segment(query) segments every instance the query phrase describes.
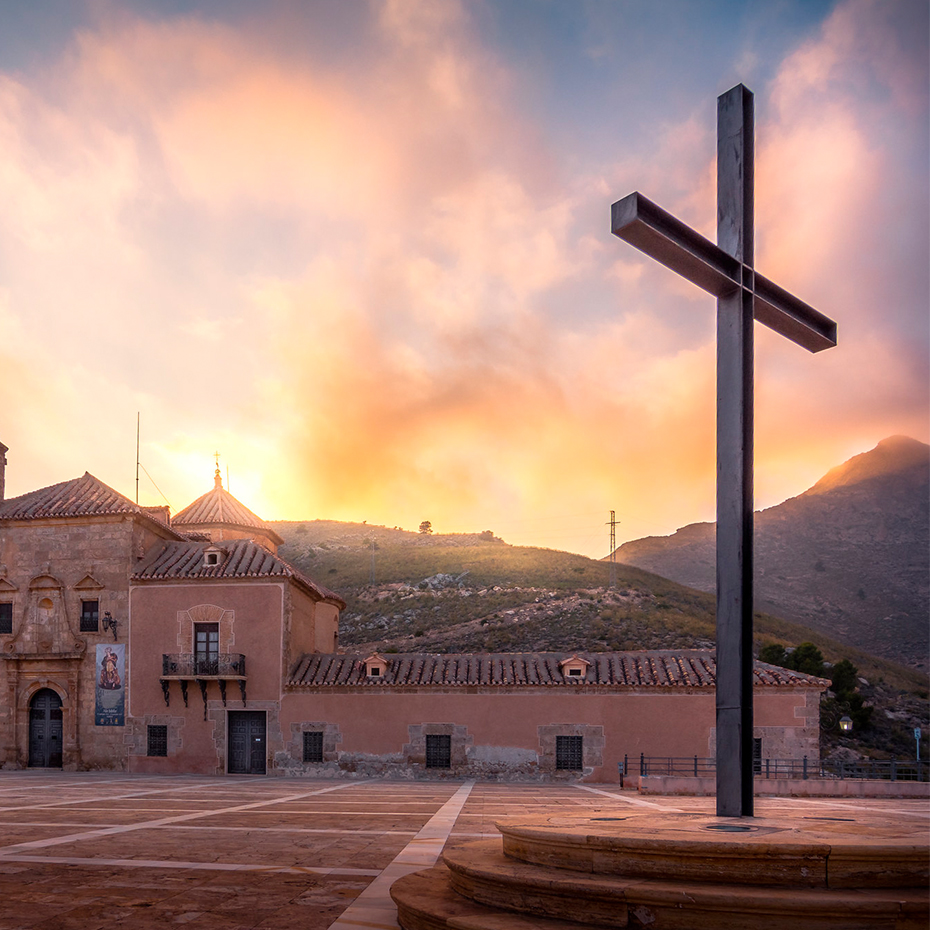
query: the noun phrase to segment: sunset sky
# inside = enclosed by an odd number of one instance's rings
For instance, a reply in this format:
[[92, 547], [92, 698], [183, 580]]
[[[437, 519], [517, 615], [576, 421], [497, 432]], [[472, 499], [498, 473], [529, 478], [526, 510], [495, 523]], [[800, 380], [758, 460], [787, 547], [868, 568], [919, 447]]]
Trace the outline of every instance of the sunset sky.
[[610, 204], [636, 189], [715, 239], [715, 97], [740, 81], [756, 93], [756, 268], [838, 322], [839, 347], [816, 355], [756, 327], [756, 506], [764, 508], [803, 491], [831, 467], [898, 432], [928, 441], [928, 12], [925, 0], [769, 0], [765, 2], [610, 0], [4, 0], [0, 37], [0, 441], [8, 445], [7, 497], [89, 472], [135, 498], [136, 414], [141, 413], [142, 502], [180, 509], [212, 487], [215, 450], [233, 494], [266, 519], [339, 519], [413, 528], [428, 519], [437, 532], [490, 530], [510, 542], [607, 555], [609, 510], [618, 513], [618, 541], [669, 532], [714, 515], [714, 300], [609, 234]]

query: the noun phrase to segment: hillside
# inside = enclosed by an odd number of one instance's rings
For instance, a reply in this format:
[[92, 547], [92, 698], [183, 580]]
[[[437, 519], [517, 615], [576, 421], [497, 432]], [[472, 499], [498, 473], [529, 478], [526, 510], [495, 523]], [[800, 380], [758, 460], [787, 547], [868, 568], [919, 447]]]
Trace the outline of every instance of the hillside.
[[[273, 524], [286, 542], [280, 553], [312, 577], [338, 591], [348, 603], [340, 624], [340, 644], [349, 651], [450, 653], [455, 652], [588, 651], [682, 648], [713, 648], [715, 640], [714, 597], [630, 566], [617, 565], [617, 587], [608, 588], [609, 564], [566, 552], [508, 545], [491, 534], [422, 535], [393, 528], [326, 521]], [[912, 726], [927, 724], [927, 675], [869, 655], [808, 628], [768, 615], [755, 615], [755, 647], [775, 642], [790, 646], [812, 640], [830, 662], [848, 657], [859, 669], [862, 697], [877, 709], [871, 731], [844, 740], [845, 751], [881, 757], [907, 754], [912, 746]], [[373, 542], [375, 584], [370, 583]], [[825, 747], [835, 743], [825, 734]]]
[[[629, 565], [617, 565], [617, 587], [608, 589], [608, 563], [561, 551], [509, 545], [490, 534], [422, 535], [392, 528], [328, 521], [272, 523], [286, 543], [280, 554], [310, 576], [340, 593], [348, 605], [341, 619], [340, 642], [345, 648], [362, 650], [444, 652], [603, 650], [682, 648], [712, 648], [715, 640], [714, 597]], [[884, 662], [804, 626], [769, 615], [756, 614], [756, 644], [815, 642], [829, 660], [849, 657], [867, 675], [881, 677], [912, 689], [925, 687], [925, 676], [909, 673], [894, 663]], [[370, 584], [373, 540], [375, 584]]]
[[[803, 494], [755, 514], [756, 608], [804, 624], [826, 636], [926, 672], [930, 650], [930, 446], [906, 437], [892, 437], [831, 471]], [[626, 543], [617, 550], [618, 560], [711, 593], [715, 585], [715, 523], [686, 525], [671, 536], [646, 538]]]

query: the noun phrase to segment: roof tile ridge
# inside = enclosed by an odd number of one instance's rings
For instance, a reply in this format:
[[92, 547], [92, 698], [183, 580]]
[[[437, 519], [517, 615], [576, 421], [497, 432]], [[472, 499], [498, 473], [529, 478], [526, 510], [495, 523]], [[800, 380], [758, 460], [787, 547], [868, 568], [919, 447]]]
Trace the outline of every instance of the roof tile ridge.
[[214, 489], [216, 493], [218, 511], [219, 513], [219, 522], [226, 522], [226, 510], [224, 497], [225, 489], [221, 486]]
[[105, 492], [111, 499], [114, 498], [124, 507], [128, 507], [132, 512], [145, 513], [139, 505], [115, 489], [111, 487], [88, 471], [85, 472], [78, 481], [86, 479], [93, 483], [96, 493], [99, 495]]

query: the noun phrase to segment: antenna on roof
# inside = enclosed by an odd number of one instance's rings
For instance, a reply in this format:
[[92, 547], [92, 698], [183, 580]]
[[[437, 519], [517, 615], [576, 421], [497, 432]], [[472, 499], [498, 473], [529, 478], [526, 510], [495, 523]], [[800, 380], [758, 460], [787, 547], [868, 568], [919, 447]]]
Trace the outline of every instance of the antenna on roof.
[[168, 505], [170, 510], [170, 503], [163, 493], [148, 473], [144, 466], [141, 465], [140, 456], [140, 412], [137, 411], [136, 464], [136, 472], [135, 476], [136, 492], [135, 503], [139, 505], [139, 491], [140, 467], [152, 483], [152, 484]]
[[139, 479], [140, 457], [140, 412], [137, 410], [137, 431], [136, 454], [136, 462], [135, 481], [136, 491], [135, 502], [138, 506], [139, 500]]

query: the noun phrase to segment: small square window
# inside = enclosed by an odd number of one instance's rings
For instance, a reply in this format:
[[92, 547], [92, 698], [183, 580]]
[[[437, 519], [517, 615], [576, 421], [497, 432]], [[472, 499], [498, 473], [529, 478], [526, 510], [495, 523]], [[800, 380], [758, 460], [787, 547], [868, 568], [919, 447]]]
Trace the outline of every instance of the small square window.
[[373, 665], [368, 667], [368, 676], [373, 677], [381, 677], [381, 670], [380, 666]]
[[583, 766], [583, 736], [556, 736], [556, 770], [581, 770]]
[[307, 731], [303, 733], [303, 762], [308, 763], [321, 763], [324, 761], [323, 756], [323, 731]]
[[218, 565], [218, 553], [207, 553], [205, 559], [207, 565]]
[[168, 755], [167, 748], [167, 725], [149, 725], [147, 728], [147, 755], [164, 757]]
[[447, 735], [426, 735], [426, 768], [451, 768], [451, 736]]
[[0, 603], [0, 634], [12, 634], [13, 604], [9, 602]]
[[82, 600], [82, 605], [80, 621], [80, 632], [98, 632], [99, 610], [99, 604], [98, 600]]
[[581, 677], [581, 669], [577, 668], [572, 668], [568, 670], [569, 677]]

